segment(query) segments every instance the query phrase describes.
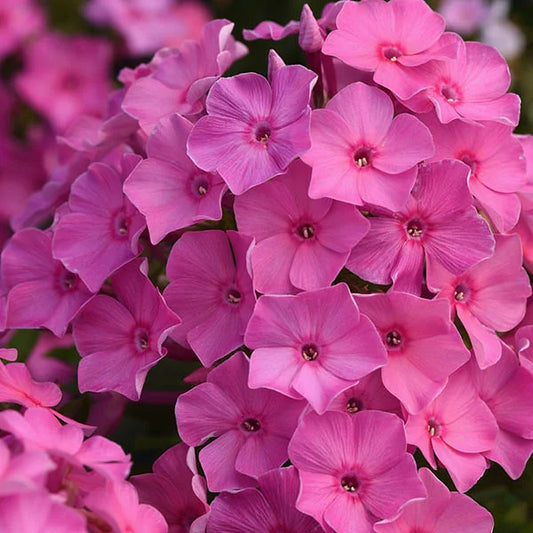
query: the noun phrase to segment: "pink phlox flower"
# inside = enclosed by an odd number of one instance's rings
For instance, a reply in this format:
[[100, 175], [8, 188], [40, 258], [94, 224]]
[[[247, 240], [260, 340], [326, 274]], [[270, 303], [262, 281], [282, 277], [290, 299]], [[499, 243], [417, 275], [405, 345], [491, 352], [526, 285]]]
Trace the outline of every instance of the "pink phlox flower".
[[263, 293], [295, 293], [300, 289], [311, 290], [330, 285], [344, 265], [352, 249], [368, 231], [369, 224], [354, 206], [326, 198], [316, 200], [310, 199], [307, 193], [311, 176], [311, 168], [297, 160], [290, 165], [286, 175], [258, 186], [235, 199], [234, 210], [239, 231], [255, 238], [256, 244], [250, 253], [255, 289]]
[[84, 6], [84, 14], [91, 21], [99, 25], [109, 25], [124, 37], [128, 48], [132, 55], [143, 56], [154, 52], [163, 46], [178, 47], [185, 41], [189, 39], [198, 39], [201, 34], [201, 29], [211, 18], [209, 10], [202, 3], [192, 0], [177, 3], [173, 0], [92, 0]]
[[87, 154], [79, 152], [75, 152], [65, 160], [60, 162], [51, 172], [49, 178], [43, 186], [30, 195], [22, 209], [17, 214], [12, 216], [10, 223], [14, 231], [18, 231], [26, 227], [47, 225], [54, 216], [55, 210], [63, 204], [68, 201], [71, 185], [79, 175], [86, 171], [91, 161]]
[[450, 491], [442, 482], [438, 480], [428, 468], [421, 468], [418, 474], [428, 494], [428, 498], [407, 503], [396, 517], [378, 522], [374, 526], [374, 532], [379, 533], [408, 533], [428, 531], [435, 533], [492, 533], [494, 521], [490, 513], [466, 495]]
[[378, 216], [369, 218], [370, 230], [360, 243], [354, 248], [347, 262], [347, 268], [366, 280], [380, 284], [394, 283], [395, 290], [420, 294], [423, 278], [424, 258], [427, 262], [427, 271], [429, 276], [435, 264], [442, 265], [458, 275], [477, 262], [489, 256], [494, 248], [494, 239], [486, 222], [475, 210], [467, 186], [468, 166], [455, 161], [442, 161], [420, 166], [417, 180], [405, 207], [395, 212], [377, 211]]
[[26, 53], [24, 68], [15, 78], [15, 85], [21, 96], [48, 119], [56, 131], [60, 132], [70, 125], [75, 118], [83, 114], [102, 116], [105, 110], [105, 103], [110, 89], [109, 76], [112, 52], [110, 43], [100, 38], [83, 36], [62, 36], [58, 34], [48, 33], [41, 36], [31, 44]]
[[204, 366], [210, 366], [217, 360], [244, 344], [244, 334], [254, 307], [256, 299], [248, 267], [249, 256], [252, 239], [233, 231], [224, 232], [216, 230], [206, 231], [185, 233], [172, 248], [167, 265], [167, 276], [170, 282], [164, 292], [165, 299], [170, 307], [181, 317], [183, 322], [172, 334], [172, 338], [182, 345], [192, 348]]
[[498, 433], [493, 447], [483, 455], [488, 458], [500, 464], [512, 479], [518, 479], [522, 474], [526, 464], [533, 450], [533, 422], [531, 416], [533, 409], [533, 375], [525, 368], [520, 365], [515, 353], [506, 345], [502, 343], [502, 355], [498, 362], [485, 370], [480, 370], [475, 363], [470, 365], [474, 384], [481, 398], [487, 405], [493, 414], [498, 425]]
[[87, 533], [87, 522], [82, 514], [59, 501], [43, 491], [36, 491], [28, 494], [14, 494], [0, 498], [0, 530], [4, 533], [41, 533], [47, 531], [58, 533]]
[[516, 135], [515, 137], [520, 143], [524, 152], [524, 157], [526, 161], [526, 172], [527, 182], [517, 193], [521, 203], [520, 216], [516, 225], [511, 231], [518, 234], [521, 238], [524, 257], [524, 265], [529, 271], [533, 270], [533, 135]]
[[526, 302], [531, 293], [531, 288], [528, 276], [522, 265], [522, 253], [518, 235], [497, 236], [494, 254], [473, 266], [459, 276], [455, 276], [438, 265], [434, 265], [428, 278], [428, 287], [434, 292], [438, 291], [437, 298], [445, 298], [450, 302], [452, 311], [456, 311], [470, 338], [475, 356], [480, 368], [484, 369], [496, 363], [501, 355], [501, 343], [495, 331], [505, 332], [513, 328], [522, 320], [526, 310]]
[[206, 498], [205, 480], [197, 472], [194, 450], [183, 443], [179, 443], [168, 450], [156, 460], [153, 466], [153, 473], [137, 475], [130, 478], [139, 495], [139, 500], [156, 508], [162, 513], [169, 526], [169, 533], [199, 533], [202, 523], [205, 531], [206, 514], [209, 510]]
[[[47, 486], [51, 492], [74, 491], [69, 495], [78, 501], [93, 487], [103, 483], [103, 479], [125, 479], [129, 472], [131, 465], [130, 456], [125, 454], [119, 445], [101, 436], [94, 436], [84, 440], [83, 431], [72, 424], [62, 425], [53, 414], [46, 409], [35, 407], [26, 409], [24, 415], [12, 410], [0, 411], [0, 428], [9, 433], [19, 441], [26, 453], [38, 450], [46, 451], [55, 464], [55, 470], [48, 475]], [[80, 488], [81, 494], [77, 495]]]
[[71, 271], [77, 274], [92, 292], [97, 292], [108, 277], [122, 266], [137, 256], [141, 250], [137, 240], [146, 226], [144, 218], [124, 195], [122, 190], [124, 179], [138, 159], [131, 155], [132, 161], [124, 161], [122, 175], [109, 165], [102, 163], [94, 163], [72, 185], [67, 210], [55, 223], [53, 242], [53, 254]]
[[393, 105], [391, 99], [381, 90], [359, 82], [345, 87], [328, 102], [325, 109], [313, 110], [311, 122], [311, 148], [301, 158], [313, 168], [309, 194], [311, 198], [327, 197], [360, 206], [365, 203], [377, 205], [394, 210], [401, 209], [405, 204], [416, 178], [417, 164], [435, 153], [433, 142], [428, 129], [414, 116], [404, 113], [393, 118]]
[[0, 6], [0, 59], [1, 59], [13, 52], [34, 34], [42, 31], [46, 23], [44, 13], [39, 4], [34, 0], [3, 0]]
[[297, 509], [314, 517], [328, 531], [332, 530], [338, 533], [371, 533], [375, 522], [379, 519], [393, 517], [404, 504], [413, 499], [422, 498], [427, 494], [417, 475], [415, 460], [406, 450], [405, 432], [401, 420], [393, 414], [368, 410], [353, 415], [330, 411], [321, 416], [314, 413], [307, 414], [299, 424], [289, 445], [289, 457], [299, 471], [301, 487], [296, 504]]
[[470, 355], [454, 325], [450, 320], [450, 307], [447, 302], [436, 300], [426, 300], [413, 295], [399, 292], [390, 292], [386, 294], [356, 295], [355, 300], [361, 312], [369, 318], [376, 327], [388, 354], [387, 364], [381, 368], [381, 378], [386, 389], [400, 400], [409, 413], [417, 413], [429, 404], [444, 388], [450, 375], [460, 367], [469, 359]]
[[66, 334], [63, 338], [58, 338], [53, 334], [43, 331], [26, 359], [25, 363], [33, 378], [38, 381], [50, 381], [60, 385], [64, 385], [74, 379], [76, 374], [76, 368], [72, 365], [55, 357], [49, 355], [51, 351], [58, 350], [67, 350], [74, 347], [74, 342], [71, 334]]
[[3, 283], [9, 290], [7, 305], [7, 327], [12, 328], [49, 328], [56, 336], [63, 336], [70, 322], [82, 307], [92, 298], [93, 294], [76, 274], [67, 270], [60, 261], [53, 258], [52, 251], [52, 234], [31, 227], [19, 231], [11, 239], [3, 250], [1, 258], [1, 267]]
[[310, 148], [309, 131], [310, 111], [309, 102], [311, 91], [317, 79], [315, 74], [300, 65], [289, 65], [270, 70], [270, 83], [257, 73], [247, 73], [219, 80], [212, 87], [206, 101], [207, 116], [203, 117], [195, 124], [188, 141], [188, 154], [198, 167], [210, 172], [218, 171], [233, 193], [237, 195], [275, 176], [285, 172], [290, 162]]
[[55, 383], [47, 382], [38, 382], [33, 379], [25, 363], [10, 363], [5, 365], [0, 361], [0, 402], [16, 403], [25, 407], [51, 407], [55, 406], [60, 402], [62, 395], [60, 388]]
[[469, 368], [466, 364], [450, 377], [446, 386], [439, 396], [418, 414], [408, 416], [405, 428], [408, 443], [418, 447], [432, 468], [436, 469], [435, 454], [441, 464], [446, 468], [458, 490], [464, 492], [470, 489], [481, 477], [488, 466], [484, 453], [493, 448], [498, 432], [497, 423], [491, 411], [479, 396], [471, 376]]
[[137, 121], [122, 110], [120, 106], [126, 91], [123, 89], [110, 94], [110, 107], [114, 107], [119, 104], [118, 109], [110, 109], [103, 119], [85, 115], [75, 119], [62, 135], [58, 137], [58, 142], [78, 151], [87, 153], [94, 161], [116, 146], [129, 141], [137, 133], [138, 127]]
[[353, 415], [363, 410], [377, 410], [393, 413], [402, 419], [402, 410], [400, 401], [385, 388], [382, 381], [380, 369], [379, 369], [360, 379], [357, 384], [346, 389], [337, 395], [328, 406], [328, 410], [343, 412]]
[[324, 413], [333, 398], [343, 390], [355, 384], [358, 380], [386, 363], [386, 354], [375, 328], [368, 318], [360, 313], [346, 285], [341, 284], [326, 288], [293, 295], [266, 295], [259, 299], [245, 335], [245, 345], [254, 350], [251, 359], [249, 384], [253, 388], [264, 387], [278, 391], [292, 398], [305, 398], [317, 413]]
[[487, 0], [442, 0], [439, 5], [439, 11], [446, 21], [447, 29], [464, 34], [469, 35], [480, 29], [487, 18], [490, 12]]
[[124, 481], [108, 480], [105, 485], [94, 490], [85, 498], [85, 503], [99, 523], [115, 533], [168, 533], [168, 527], [163, 515], [155, 508], [150, 505], [139, 503], [138, 495], [133, 485]]
[[424, 120], [430, 129], [435, 141], [436, 151], [431, 161], [437, 161], [443, 159], [458, 159], [470, 167], [471, 173], [468, 179], [468, 186], [470, 191], [499, 232], [509, 231], [517, 222], [520, 212], [520, 200], [517, 194], [527, 184], [526, 165], [523, 149], [519, 141], [513, 137], [511, 128], [502, 124], [488, 122], [477, 126], [458, 121], [445, 125], [440, 124], [433, 115], [426, 115]]
[[166, 349], [162, 347], [164, 340], [180, 322], [180, 318], [167, 306], [161, 295], [151, 282], [139, 269], [139, 263], [136, 259], [123, 267], [112, 276], [112, 286], [117, 299], [104, 295], [97, 295], [77, 318], [73, 325], [73, 334], [76, 346], [82, 358], [78, 368], [79, 388], [81, 392], [91, 391], [98, 392], [113, 390], [135, 401], [139, 399], [147, 373], [166, 353]]
[[171, 50], [155, 65], [153, 74], [139, 78], [128, 89], [123, 102], [123, 108], [126, 113], [137, 119], [142, 129], [148, 136], [160, 118], [176, 113], [184, 115], [195, 115], [203, 111], [205, 95], [213, 84], [231, 65], [234, 61], [247, 54], [247, 48], [234, 40], [231, 34], [234, 24], [224, 19], [211, 21], [203, 27], [201, 39], [194, 41], [186, 41], [179, 49]]
[[259, 490], [250, 488], [234, 493], [225, 492], [217, 496], [213, 502], [208, 523], [208, 530], [241, 533], [259, 533], [280, 532], [303, 533], [322, 533], [323, 529], [314, 519], [296, 509], [295, 504], [300, 486], [297, 470], [292, 466], [286, 468], [276, 469], [264, 474], [258, 478], [258, 484]]
[[201, 171], [186, 154], [187, 138], [193, 126], [188, 120], [176, 114], [162, 119], [154, 129], [148, 140], [146, 149], [148, 157], [135, 168], [125, 182], [124, 191], [128, 197], [146, 217], [152, 243], [156, 244], [170, 232], [207, 220], [217, 220], [222, 217], [221, 200], [227, 187], [218, 174]]
[[7, 495], [31, 492], [45, 487], [47, 475], [56, 468], [56, 465], [46, 452], [40, 450], [26, 451], [19, 450], [17, 451], [11, 450], [8, 446], [8, 440], [0, 440], [0, 499]]
[[460, 39], [457, 60], [445, 62], [433, 62], [425, 70], [424, 77], [426, 88], [403, 103], [417, 113], [422, 113], [435, 109], [439, 121], [445, 124], [459, 119], [468, 123], [479, 121], [493, 121], [510, 126], [516, 126], [519, 120], [520, 106], [520, 99], [518, 95], [507, 92], [511, 79], [509, 68], [504, 58], [495, 48], [478, 42], [464, 42]]
[[390, 90], [402, 99], [409, 98], [429, 85], [425, 71], [420, 68], [434, 63], [445, 64], [456, 58], [460, 39], [454, 34], [444, 33], [445, 20], [422, 0], [393, 0], [389, 2], [375, 1], [349, 2], [345, 3], [336, 20], [337, 29], [328, 36], [323, 47], [324, 53], [338, 58], [352, 67], [360, 70], [373, 72], [374, 81]]
[[210, 372], [206, 382], [179, 396], [176, 405], [176, 416], [178, 431], [183, 441], [192, 446], [199, 446], [214, 437], [199, 453], [199, 459], [205, 473], [209, 490], [215, 492], [255, 486], [257, 477], [271, 469], [280, 467], [287, 459], [287, 447], [305, 404], [266, 389], [253, 390], [248, 388], [249, 359], [241, 352], [237, 353]]

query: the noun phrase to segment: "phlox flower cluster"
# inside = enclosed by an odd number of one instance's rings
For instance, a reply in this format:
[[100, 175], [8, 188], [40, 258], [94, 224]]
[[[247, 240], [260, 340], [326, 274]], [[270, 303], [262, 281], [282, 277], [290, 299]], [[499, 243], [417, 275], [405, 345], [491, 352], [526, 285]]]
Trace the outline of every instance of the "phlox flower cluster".
[[[93, 2], [87, 5], [87, 15], [103, 24], [119, 24], [130, 49], [139, 52], [164, 45], [148, 63], [120, 71], [121, 89], [110, 95], [106, 112], [73, 118], [53, 115], [59, 135], [49, 177], [10, 219], [14, 234], [6, 240], [0, 259], [0, 327], [6, 344], [15, 329], [43, 329], [27, 362], [16, 362], [17, 350], [0, 348], [0, 401], [10, 407], [0, 412], [0, 526], [1, 532], [226, 533], [373, 533], [491, 533], [493, 516], [466, 494], [495, 462], [513, 479], [520, 477], [533, 450], [533, 309], [528, 271], [533, 265], [533, 137], [515, 135], [521, 99], [509, 91], [510, 68], [497, 50], [445, 30], [445, 20], [422, 0], [344, 0], [327, 5], [318, 19], [306, 4], [299, 19], [284, 26], [266, 20], [244, 34], [248, 40], [278, 40], [296, 34], [307, 65], [290, 65], [273, 49], [265, 59], [266, 77], [254, 72], [226, 75], [247, 52], [228, 20], [213, 20], [181, 40], [166, 40], [173, 24], [141, 40], [125, 17], [155, 25], [169, 2]], [[147, 374], [164, 357], [196, 362], [196, 370], [183, 380], [175, 376], [176, 444], [159, 456], [151, 472], [128, 477], [131, 461], [120, 446], [103, 436], [119, 423], [126, 401], [148, 402]], [[91, 393], [89, 416], [82, 424], [61, 413], [66, 398], [58, 386], [76, 374], [79, 393]], [[51, 348], [74, 346], [80, 357], [76, 368], [46, 356]], [[452, 490], [438, 479], [447, 472]], [[32, 508], [32, 524], [23, 521]], [[24, 91], [26, 75], [17, 82]]]

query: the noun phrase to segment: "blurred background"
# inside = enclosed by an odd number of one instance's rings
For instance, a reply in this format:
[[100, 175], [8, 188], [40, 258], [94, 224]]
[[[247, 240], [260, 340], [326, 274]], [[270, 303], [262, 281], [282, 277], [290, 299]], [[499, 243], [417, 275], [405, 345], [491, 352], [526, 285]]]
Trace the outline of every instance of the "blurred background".
[[[57, 156], [50, 148], [53, 136], [62, 133], [75, 117], [83, 113], [97, 114], [104, 111], [106, 93], [121, 86], [115, 79], [123, 67], [133, 67], [148, 60], [160, 46], [177, 46], [185, 39], [198, 37], [203, 24], [211, 18], [227, 18], [235, 23], [234, 37], [242, 40], [242, 29], [253, 28], [265, 19], [283, 24], [299, 18], [303, 2], [296, 0], [214, 0], [208, 1], [136, 0], [114, 0], [0, 0], [0, 248], [11, 233], [7, 223], [29, 196], [45, 182]], [[461, 33], [465, 39], [481, 40], [496, 47], [508, 60], [512, 74], [512, 90], [522, 97], [522, 113], [517, 132], [526, 134], [533, 131], [533, 0], [436, 0], [427, 2], [446, 17], [449, 29]], [[184, 377], [198, 367], [193, 363], [166, 358], [150, 372], [146, 388], [153, 392], [137, 404], [126, 404], [119, 398], [106, 398], [101, 408], [125, 413], [119, 427], [109, 426], [110, 436], [134, 456], [134, 473], [150, 471], [154, 459], [177, 441], [173, 409], [176, 393]], [[497, 533], [533, 533], [533, 466], [532, 462], [519, 481], [511, 481], [500, 467], [494, 464], [469, 494], [494, 514]], [[248, 43], [250, 53], [231, 68], [230, 74], [247, 71], [266, 72], [268, 50], [274, 47], [287, 63], [305, 63], [294, 34], [279, 42], [257, 41]], [[65, 388], [71, 391], [73, 400], [63, 408], [65, 413], [80, 420], [86, 419], [90, 401], [87, 397], [76, 398], [75, 377], [66, 372]], [[72, 349], [52, 343], [45, 348], [41, 337], [39, 349], [65, 366], [77, 364], [78, 356]], [[10, 340], [10, 345], [18, 347], [23, 360], [36, 352], [37, 331], [22, 331]], [[85, 107], [79, 108], [76, 102], [55, 107], [58, 87], [66, 92], [74, 92]], [[309, 4], [318, 19], [326, 1], [310, 0]], [[3, 192], [8, 190], [10, 201], [2, 202]], [[154, 10], [149, 17], [141, 9]], [[425, 463], [418, 455], [419, 466]], [[441, 479], [448, 481], [440, 470]]]

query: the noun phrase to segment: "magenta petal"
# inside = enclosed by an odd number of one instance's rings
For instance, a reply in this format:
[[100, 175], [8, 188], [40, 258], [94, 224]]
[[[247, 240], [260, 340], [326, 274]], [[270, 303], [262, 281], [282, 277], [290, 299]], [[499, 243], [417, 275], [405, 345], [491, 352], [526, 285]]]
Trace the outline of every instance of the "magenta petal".
[[238, 430], [233, 430], [225, 433], [203, 448], [199, 454], [199, 459], [205, 473], [207, 480], [208, 487], [211, 492], [218, 492], [230, 489], [252, 487], [256, 485], [256, 480], [250, 477], [237, 472], [233, 466], [235, 464], [237, 456], [245, 438], [243, 434]]

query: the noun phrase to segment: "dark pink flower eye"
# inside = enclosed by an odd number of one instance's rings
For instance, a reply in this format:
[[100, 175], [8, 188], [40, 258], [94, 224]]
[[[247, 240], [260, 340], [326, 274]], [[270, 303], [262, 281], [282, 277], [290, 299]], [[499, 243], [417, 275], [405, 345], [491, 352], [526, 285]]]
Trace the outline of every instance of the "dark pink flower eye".
[[301, 353], [303, 358], [307, 361], [313, 361], [317, 359], [319, 355], [319, 351], [317, 346], [314, 344], [307, 344], [302, 347], [302, 349]]
[[386, 342], [389, 347], [396, 347], [400, 346], [402, 342], [402, 338], [399, 332], [395, 330], [391, 330], [391, 331], [387, 333], [385, 338]]
[[359, 486], [359, 483], [357, 479], [354, 475], [346, 475], [348, 476], [344, 476], [341, 480], [341, 485], [343, 489], [347, 492], [356, 492]]
[[251, 432], [251, 433], [259, 431], [261, 429], [261, 425], [259, 421], [257, 419], [253, 418], [249, 418], [245, 420], [241, 423], [241, 428], [247, 432]]
[[347, 400], [346, 405], [346, 411], [351, 414], [355, 413], [361, 410], [362, 408], [362, 403], [357, 399], [352, 397]]

